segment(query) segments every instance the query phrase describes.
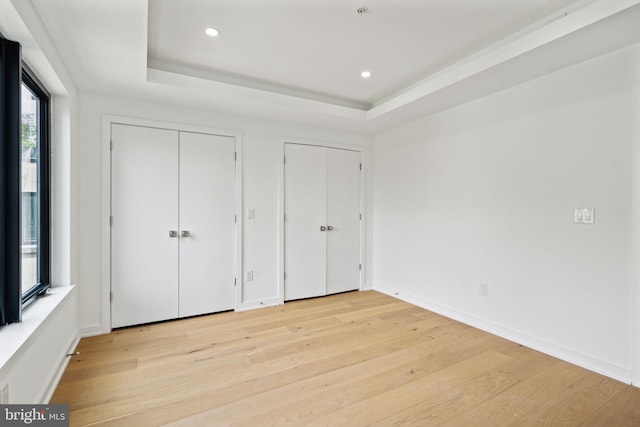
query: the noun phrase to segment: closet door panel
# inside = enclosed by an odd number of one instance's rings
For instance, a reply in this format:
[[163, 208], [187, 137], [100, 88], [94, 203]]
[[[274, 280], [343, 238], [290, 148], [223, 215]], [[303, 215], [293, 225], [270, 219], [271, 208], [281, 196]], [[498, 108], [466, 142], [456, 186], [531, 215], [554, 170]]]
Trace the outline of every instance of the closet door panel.
[[178, 132], [151, 128], [113, 124], [112, 129], [112, 159], [111, 204], [113, 223], [111, 229], [111, 247], [112, 327], [118, 327], [151, 322], [178, 317], [178, 258], [179, 242], [177, 237], [170, 237], [169, 231], [178, 229], [178, 168], [176, 160], [178, 153]]
[[321, 231], [320, 227], [326, 227], [326, 148], [292, 144], [285, 144], [285, 186], [284, 190], [285, 216], [285, 300], [289, 300], [326, 295], [326, 231]]
[[360, 152], [338, 149], [328, 149], [327, 160], [327, 225], [331, 228], [327, 233], [327, 294], [359, 289], [360, 283]]
[[181, 317], [234, 309], [235, 246], [235, 138], [186, 132], [180, 132], [180, 266], [179, 312]]

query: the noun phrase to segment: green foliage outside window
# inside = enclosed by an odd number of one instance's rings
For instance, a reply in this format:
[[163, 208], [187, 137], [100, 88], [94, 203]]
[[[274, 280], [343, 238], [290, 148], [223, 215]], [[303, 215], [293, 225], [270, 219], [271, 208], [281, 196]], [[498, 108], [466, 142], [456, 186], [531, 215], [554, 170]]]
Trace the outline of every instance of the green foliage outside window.
[[24, 152], [30, 149], [34, 149], [37, 145], [37, 127], [35, 114], [31, 113], [23, 113], [22, 116], [22, 151]]

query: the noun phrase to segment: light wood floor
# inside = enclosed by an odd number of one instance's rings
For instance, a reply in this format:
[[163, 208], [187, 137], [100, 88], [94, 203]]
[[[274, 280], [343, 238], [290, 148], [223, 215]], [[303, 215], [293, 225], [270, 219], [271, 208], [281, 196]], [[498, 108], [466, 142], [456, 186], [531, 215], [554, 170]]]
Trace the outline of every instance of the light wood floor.
[[519, 426], [542, 425], [567, 426], [640, 426], [640, 390], [569, 364], [370, 290], [289, 303], [282, 306], [241, 313], [232, 312], [119, 330], [110, 334], [82, 339], [77, 350], [82, 354], [73, 357], [51, 402], [71, 404], [71, 426], [100, 425], [125, 426], [215, 426], [222, 425], [265, 426], [270, 425], [319, 426], [410, 425], [415, 426]]

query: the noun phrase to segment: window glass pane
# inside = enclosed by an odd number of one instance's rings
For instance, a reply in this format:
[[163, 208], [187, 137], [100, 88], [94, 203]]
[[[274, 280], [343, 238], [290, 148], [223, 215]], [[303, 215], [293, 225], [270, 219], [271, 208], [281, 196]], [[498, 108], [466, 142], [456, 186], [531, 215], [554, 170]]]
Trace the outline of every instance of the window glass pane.
[[38, 282], [38, 246], [39, 224], [38, 166], [39, 136], [38, 122], [39, 100], [23, 83], [21, 96], [22, 116], [22, 121], [21, 125], [22, 135], [21, 188], [22, 198], [21, 214], [22, 222], [22, 243], [21, 247], [22, 269], [21, 288], [23, 294]]

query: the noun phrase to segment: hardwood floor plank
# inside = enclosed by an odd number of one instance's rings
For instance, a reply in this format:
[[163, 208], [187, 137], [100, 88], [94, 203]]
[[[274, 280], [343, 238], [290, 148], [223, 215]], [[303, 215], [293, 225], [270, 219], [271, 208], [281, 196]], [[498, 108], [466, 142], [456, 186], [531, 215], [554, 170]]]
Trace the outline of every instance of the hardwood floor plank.
[[507, 353], [513, 360], [473, 379], [462, 383], [458, 387], [453, 386], [444, 393], [431, 399], [425, 399], [416, 405], [394, 414], [375, 424], [380, 426], [399, 425], [438, 425], [487, 401], [535, 373], [548, 368], [554, 361], [550, 358], [542, 358], [537, 354], [521, 347]]
[[307, 426], [342, 425], [365, 425], [372, 422], [377, 422], [388, 417], [388, 412], [391, 407], [394, 412], [401, 411], [417, 404], [423, 400], [434, 397], [444, 392], [450, 387], [468, 378], [472, 378], [512, 360], [507, 356], [493, 350], [489, 350], [478, 355], [471, 357], [401, 386], [370, 397], [364, 401], [360, 401], [323, 416], [308, 423]]
[[578, 425], [588, 419], [603, 406], [619, 391], [624, 388], [624, 384], [608, 378], [586, 375], [565, 388], [561, 392], [551, 397], [536, 407], [536, 415], [538, 419], [534, 417], [528, 417], [521, 419], [516, 423], [512, 423], [513, 426], [529, 426], [538, 425], [543, 421], [550, 425]]
[[[352, 383], [360, 379], [364, 379], [383, 371], [387, 370], [389, 365], [398, 364], [414, 363], [420, 358], [408, 350], [400, 350], [393, 353], [389, 353], [376, 358], [318, 375], [277, 388], [264, 393], [254, 395], [242, 400], [237, 400], [223, 406], [182, 419], [177, 423], [170, 425], [178, 425], [205, 426], [214, 424], [218, 420], [224, 420], [224, 422], [235, 423], [253, 413], [259, 413], [257, 422], [265, 422], [270, 423], [271, 418], [265, 418], [265, 413], [276, 406], [276, 420], [284, 413], [278, 403], [295, 401], [297, 396], [313, 396], [344, 387], [351, 387]], [[256, 425], [254, 420], [250, 420], [248, 425]]]
[[372, 372], [365, 378], [345, 378], [345, 384], [336, 384], [332, 387], [328, 386], [314, 393], [301, 394], [277, 401], [268, 411], [255, 414], [234, 424], [247, 426], [258, 425], [263, 422], [273, 425], [306, 425], [317, 419], [324, 419], [327, 415], [359, 402], [363, 402], [375, 395], [381, 394], [422, 377], [429, 375], [449, 365], [460, 356], [453, 354], [447, 350], [442, 350], [422, 357], [414, 362], [404, 364], [394, 363], [381, 372]]
[[580, 424], [580, 426], [587, 427], [611, 426], [614, 427], [635, 427], [640, 426], [640, 389], [629, 385], [622, 385], [622, 389], [606, 402], [606, 404], [601, 406], [597, 412]]
[[546, 407], [545, 403], [551, 399], [563, 397], [566, 390], [586, 375], [592, 375], [588, 371], [557, 360], [548, 368], [534, 374], [490, 400], [456, 417], [441, 425], [450, 427], [463, 425], [476, 426], [483, 426], [492, 421], [501, 426], [519, 425], [532, 420], [539, 421], [541, 417], [538, 407]]
[[212, 426], [227, 425], [356, 426], [373, 425], [518, 426], [543, 425], [576, 426], [640, 426], [640, 390], [376, 292], [348, 292], [323, 298], [290, 302], [281, 306], [241, 313], [231, 312], [121, 329], [106, 335], [82, 339], [77, 348], [82, 353], [71, 360], [52, 399], [52, 403], [70, 403], [71, 426]]

